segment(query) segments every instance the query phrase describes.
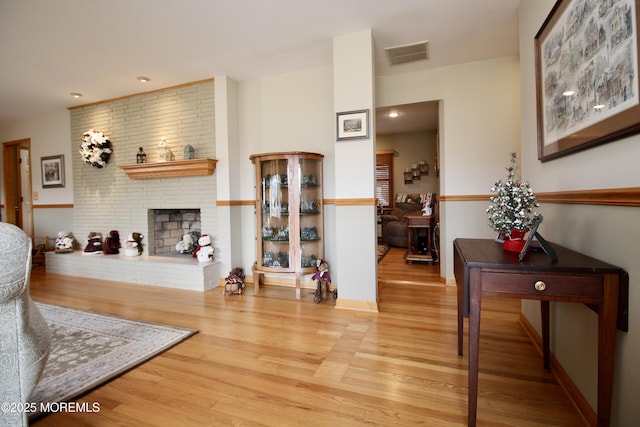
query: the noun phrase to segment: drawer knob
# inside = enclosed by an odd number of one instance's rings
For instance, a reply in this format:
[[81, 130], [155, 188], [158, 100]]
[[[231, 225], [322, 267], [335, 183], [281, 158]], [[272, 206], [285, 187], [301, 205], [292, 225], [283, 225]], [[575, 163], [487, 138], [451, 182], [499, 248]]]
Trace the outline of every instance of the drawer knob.
[[546, 283], [543, 281], [537, 281], [534, 285], [535, 289], [538, 291], [544, 291], [546, 287]]

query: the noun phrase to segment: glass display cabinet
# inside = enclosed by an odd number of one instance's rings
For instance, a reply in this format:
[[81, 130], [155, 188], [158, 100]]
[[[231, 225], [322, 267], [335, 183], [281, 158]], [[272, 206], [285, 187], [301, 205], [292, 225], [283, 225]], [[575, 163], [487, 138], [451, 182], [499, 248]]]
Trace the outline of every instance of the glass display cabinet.
[[323, 154], [300, 152], [281, 152], [250, 155], [250, 160], [255, 164], [256, 184], [256, 262], [253, 267], [254, 294], [258, 293], [265, 274], [280, 273], [295, 275], [296, 299], [301, 297], [301, 275], [315, 273], [316, 260], [324, 258], [323, 227], [323, 193], [322, 186]]

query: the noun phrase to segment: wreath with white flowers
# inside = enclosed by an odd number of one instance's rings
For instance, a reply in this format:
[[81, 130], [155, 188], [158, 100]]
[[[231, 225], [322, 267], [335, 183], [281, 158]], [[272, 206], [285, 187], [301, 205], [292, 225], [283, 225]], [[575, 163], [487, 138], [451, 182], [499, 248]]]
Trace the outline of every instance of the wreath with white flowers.
[[84, 133], [80, 150], [79, 150], [84, 162], [98, 168], [103, 168], [108, 162], [112, 152], [111, 143], [108, 137], [102, 132], [91, 129]]

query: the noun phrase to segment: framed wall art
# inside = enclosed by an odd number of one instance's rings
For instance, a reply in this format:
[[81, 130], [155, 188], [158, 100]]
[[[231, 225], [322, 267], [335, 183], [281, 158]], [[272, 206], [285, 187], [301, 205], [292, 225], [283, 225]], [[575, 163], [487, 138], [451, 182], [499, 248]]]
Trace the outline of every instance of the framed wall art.
[[360, 111], [341, 112], [337, 114], [337, 140], [340, 141], [354, 139], [368, 138], [369, 118], [369, 110], [358, 110]]
[[41, 157], [41, 164], [42, 186], [44, 188], [65, 187], [64, 166], [64, 155], [54, 155], [56, 156]]
[[536, 85], [538, 143], [538, 158], [543, 162], [601, 144], [610, 142], [640, 132], [640, 110], [638, 76], [639, 41], [637, 25], [640, 0], [599, 1], [573, 0], [558, 0], [535, 37]]

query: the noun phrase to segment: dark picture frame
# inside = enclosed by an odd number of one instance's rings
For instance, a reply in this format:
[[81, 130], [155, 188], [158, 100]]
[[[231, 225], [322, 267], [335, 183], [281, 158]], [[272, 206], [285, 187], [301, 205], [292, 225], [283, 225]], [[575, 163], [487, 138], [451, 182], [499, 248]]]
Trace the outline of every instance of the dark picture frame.
[[64, 155], [56, 155], [54, 156], [41, 157], [41, 165], [42, 187], [46, 188], [65, 187], [64, 161]]
[[535, 37], [536, 94], [538, 142], [538, 158], [543, 162], [626, 137], [640, 132], [640, 105], [638, 63], [640, 56], [638, 30], [640, 0], [621, 0], [614, 2], [588, 2], [584, 0], [558, 0]]
[[369, 134], [369, 110], [357, 110], [359, 111], [340, 112], [336, 114], [337, 140], [339, 141], [368, 138]]

